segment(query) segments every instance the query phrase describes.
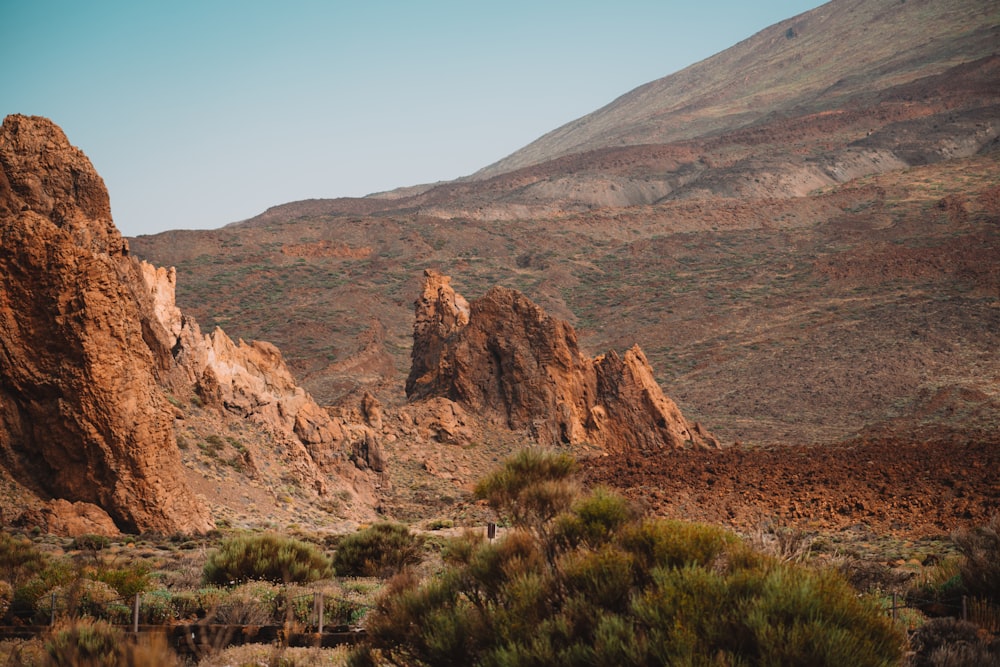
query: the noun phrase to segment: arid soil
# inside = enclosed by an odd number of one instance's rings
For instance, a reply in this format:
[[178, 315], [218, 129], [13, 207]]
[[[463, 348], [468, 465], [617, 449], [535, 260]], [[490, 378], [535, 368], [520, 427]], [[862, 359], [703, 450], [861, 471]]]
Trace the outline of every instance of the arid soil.
[[875, 435], [836, 445], [812, 446], [800, 445], [760, 448], [736, 447], [720, 451], [687, 450], [655, 454], [643, 453], [624, 459], [609, 457], [587, 459], [584, 463], [585, 477], [589, 483], [612, 487], [657, 515], [729, 525], [738, 530], [749, 531], [767, 523], [823, 532], [835, 531], [862, 525], [877, 533], [916, 536], [946, 535], [957, 527], [983, 525], [1000, 510], [1000, 434], [995, 431], [963, 434], [927, 433], [909, 436]]

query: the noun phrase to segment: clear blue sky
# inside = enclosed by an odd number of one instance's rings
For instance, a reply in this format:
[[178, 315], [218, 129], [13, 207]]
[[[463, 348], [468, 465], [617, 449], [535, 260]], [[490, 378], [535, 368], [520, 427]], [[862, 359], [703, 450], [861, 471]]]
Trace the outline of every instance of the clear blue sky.
[[639, 85], [677, 71], [745, 39], [762, 28], [823, 4], [817, 0], [708, 0], [522, 1], [264, 0], [82, 1], [5, 1], [0, 9], [0, 112], [48, 116], [89, 156], [109, 187], [115, 224], [128, 237], [171, 229], [214, 228], [255, 215], [271, 206], [301, 199], [352, 196], [467, 175], [511, 153], [549, 131], [602, 106]]

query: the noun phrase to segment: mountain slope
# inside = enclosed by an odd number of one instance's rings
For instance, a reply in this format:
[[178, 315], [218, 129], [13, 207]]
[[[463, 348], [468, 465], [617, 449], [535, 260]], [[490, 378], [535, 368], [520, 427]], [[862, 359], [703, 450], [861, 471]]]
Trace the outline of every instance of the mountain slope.
[[[782, 456], [746, 453], [794, 446], [798, 461], [816, 444], [861, 443], [836, 455], [889, 467], [905, 480], [925, 463], [880, 460], [897, 445], [914, 458], [931, 441], [937, 454], [961, 443], [952, 482], [990, 450], [1000, 421], [1000, 62], [995, 2], [836, 2], [779, 25], [683, 73], [652, 83], [532, 148], [533, 153], [467, 179], [362, 199], [314, 200], [279, 205], [250, 220], [208, 232], [173, 232], [131, 240], [133, 252], [179, 269], [178, 302], [204, 322], [224, 324], [228, 332], [278, 343], [302, 383], [323, 403], [351, 406], [369, 391], [389, 410], [411, 410], [401, 389], [411, 357], [412, 303], [421, 296], [420, 276], [429, 268], [448, 275], [471, 302], [498, 285], [517, 290], [548, 313], [571, 324], [585, 354], [641, 346], [659, 383], [688, 419], [701, 423], [733, 451], [733, 464], [752, 466]], [[444, 405], [433, 429], [414, 418], [386, 449], [393, 488], [384, 505], [398, 513], [422, 512], [455, 492], [441, 487], [441, 479], [460, 479], [517, 444], [517, 437], [499, 441]], [[871, 512], [854, 514], [852, 481], [836, 478], [836, 526], [872, 520]], [[969, 495], [968, 517], [989, 515], [1000, 492], [994, 478], [988, 490]], [[689, 500], [712, 497], [711, 475], [683, 474]], [[622, 457], [608, 464], [608, 479], [651, 460]], [[429, 449], [421, 429], [440, 430], [449, 446]], [[892, 503], [892, 488], [873, 492], [872, 503]], [[807, 513], [796, 498], [791, 518], [808, 519]], [[942, 510], [934, 525], [948, 526], [955, 519]], [[726, 505], [747, 497], [737, 484]], [[888, 526], [899, 517], [893, 510], [881, 515]], [[914, 494], [944, 493], [935, 484]], [[786, 470], [794, 485], [799, 463]], [[692, 455], [692, 466], [711, 465]]]
[[744, 127], [773, 113], [812, 112], [843, 105], [847, 100], [940, 73], [953, 66], [993, 54], [1000, 40], [1000, 6], [987, 0], [835, 0], [813, 10], [774, 25], [720, 53], [672, 75], [641, 86], [600, 109], [551, 132], [508, 157], [472, 175], [474, 179], [483, 179], [571, 154], [631, 145], [672, 143]]

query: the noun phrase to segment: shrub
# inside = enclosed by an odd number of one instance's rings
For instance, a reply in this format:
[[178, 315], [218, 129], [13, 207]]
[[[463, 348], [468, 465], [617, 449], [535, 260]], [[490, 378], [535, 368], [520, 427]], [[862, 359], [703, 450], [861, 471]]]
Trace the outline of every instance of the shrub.
[[70, 667], [82, 666], [91, 667], [113, 667], [124, 662], [124, 635], [118, 630], [104, 621], [83, 618], [55, 626], [45, 644], [45, 648], [54, 665]]
[[149, 566], [145, 563], [139, 562], [130, 566], [119, 568], [111, 568], [104, 566], [98, 569], [94, 576], [96, 580], [104, 582], [113, 588], [122, 599], [130, 600], [137, 594], [143, 593], [151, 587], [152, 583]]
[[406, 567], [417, 563], [422, 559], [423, 539], [411, 533], [407, 527], [396, 523], [382, 522], [361, 530], [342, 539], [333, 557], [333, 567], [338, 576], [375, 576], [386, 577], [399, 572]]
[[988, 667], [1000, 664], [1000, 642], [995, 642], [992, 646], [983, 641], [979, 635], [978, 628], [973, 624], [950, 617], [930, 619], [913, 634], [910, 645], [913, 654], [907, 663], [908, 667]]
[[452, 528], [454, 524], [453, 520], [440, 518], [428, 521], [426, 525], [426, 530], [435, 531]]
[[554, 538], [568, 546], [584, 545], [594, 548], [606, 543], [624, 526], [633, 518], [632, 510], [624, 499], [603, 488], [599, 488], [573, 506], [573, 511], [559, 516], [556, 522]]
[[477, 498], [484, 499], [502, 517], [516, 527], [541, 531], [552, 518], [569, 509], [579, 494], [579, 488], [575, 478], [577, 468], [575, 460], [567, 454], [537, 449], [524, 449], [505, 461], [501, 469], [482, 479], [476, 486], [474, 491]]
[[226, 591], [225, 595], [218, 601], [214, 608], [209, 610], [214, 623], [238, 625], [265, 625], [282, 619], [278, 609], [282, 601], [279, 590], [274, 583], [255, 581], [245, 583]]
[[[900, 660], [904, 638], [873, 600], [859, 597], [834, 570], [817, 571], [753, 551], [733, 534], [719, 527], [635, 518], [624, 501], [604, 489], [571, 503], [572, 509], [548, 520], [548, 525], [532, 525], [542, 513], [493, 543], [463, 538], [447, 554], [445, 571], [421, 584], [412, 576], [395, 579], [367, 622], [368, 641], [352, 654], [351, 665], [513, 665], [724, 664], [893, 665]], [[502, 484], [481, 486], [500, 490], [499, 497], [516, 500], [527, 486], [511, 478]], [[553, 478], [539, 475], [542, 485]]]
[[114, 589], [106, 583], [86, 578], [78, 578], [66, 584], [58, 586], [43, 594], [36, 604], [35, 608], [49, 610], [54, 595], [57, 612], [73, 616], [83, 615], [118, 622], [127, 620], [129, 609]]
[[68, 564], [62, 561], [46, 559], [43, 567], [26, 580], [15, 586], [13, 598], [9, 614], [22, 618], [33, 618], [37, 620], [45, 620], [48, 616], [50, 609], [50, 594], [55, 588], [66, 585], [74, 579], [75, 574]]
[[7, 581], [15, 588], [25, 580], [42, 571], [49, 562], [49, 558], [35, 548], [33, 544], [27, 539], [22, 539], [0, 532], [0, 579]]
[[3, 619], [11, 605], [13, 598], [14, 590], [12, 586], [9, 582], [0, 579], [0, 619]]
[[233, 585], [252, 580], [261, 580], [279, 583], [307, 583], [332, 576], [331, 561], [312, 544], [270, 533], [260, 534], [243, 534], [224, 541], [217, 551], [213, 552], [204, 566], [203, 577], [206, 583], [221, 585]]
[[952, 538], [962, 555], [959, 567], [962, 581], [967, 592], [972, 595], [1000, 603], [1000, 515], [995, 515], [987, 525], [968, 530], [956, 532]]
[[74, 537], [69, 548], [84, 551], [90, 551], [95, 552], [107, 549], [110, 545], [110, 539], [106, 536], [95, 534], [86, 534]]
[[104, 621], [84, 618], [63, 622], [53, 628], [45, 638], [44, 647], [48, 662], [39, 663], [32, 661], [16, 664], [44, 664], [56, 667], [113, 667], [119, 665], [129, 665], [135, 667], [174, 667], [181, 664], [163, 634], [154, 634], [143, 636], [138, 641], [127, 639], [121, 631]]
[[164, 624], [176, 619], [173, 603], [173, 596], [169, 590], [157, 589], [143, 594], [140, 599], [140, 621], [147, 624]]

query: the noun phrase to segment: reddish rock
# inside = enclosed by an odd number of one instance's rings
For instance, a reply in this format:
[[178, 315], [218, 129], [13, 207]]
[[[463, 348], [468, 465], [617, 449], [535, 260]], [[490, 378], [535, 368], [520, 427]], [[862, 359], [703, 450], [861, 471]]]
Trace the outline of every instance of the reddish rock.
[[[152, 346], [168, 356], [168, 370], [162, 374], [166, 383], [182, 395], [194, 389], [207, 407], [215, 408], [229, 416], [248, 421], [261, 427], [283, 443], [290, 476], [305, 487], [318, 490], [320, 495], [351, 489], [370, 495], [373, 482], [358, 473], [368, 470], [381, 471], [385, 465], [377, 435], [369, 428], [350, 419], [334, 418], [297, 384], [276, 346], [264, 341], [234, 341], [219, 327], [209, 334], [203, 334], [195, 320], [182, 314], [175, 304], [176, 275], [173, 270], [158, 269], [143, 262], [141, 266], [150, 321], [147, 327], [158, 344]], [[361, 406], [369, 419], [381, 414], [377, 402], [372, 398]], [[357, 508], [360, 516], [369, 517], [371, 508]], [[357, 414], [358, 422], [366, 418]]]
[[48, 532], [55, 534], [64, 535], [75, 537], [89, 534], [115, 537], [121, 534], [111, 517], [102, 509], [90, 503], [78, 502], [71, 503], [67, 500], [57, 499], [49, 502], [44, 511]]
[[417, 300], [411, 371], [405, 388], [411, 401], [440, 397], [450, 399], [474, 414], [516, 430], [526, 429], [541, 444], [593, 445], [609, 452], [635, 449], [646, 450], [687, 447], [718, 447], [718, 442], [701, 427], [687, 422], [673, 402], [663, 395], [641, 350], [636, 345], [622, 356], [614, 352], [589, 360], [579, 350], [574, 329], [566, 322], [549, 316], [521, 292], [496, 286], [471, 304], [452, 290], [449, 277], [427, 270], [421, 298]]
[[13, 476], [41, 496], [99, 505], [124, 531], [203, 531], [211, 528], [208, 512], [184, 483], [173, 428], [174, 412], [157, 381], [155, 345], [136, 289], [141, 283], [136, 263], [128, 256], [128, 245], [113, 225], [105, 186], [85, 156], [68, 142], [61, 130], [47, 119], [9, 115], [0, 129], [0, 430], [0, 456]]

